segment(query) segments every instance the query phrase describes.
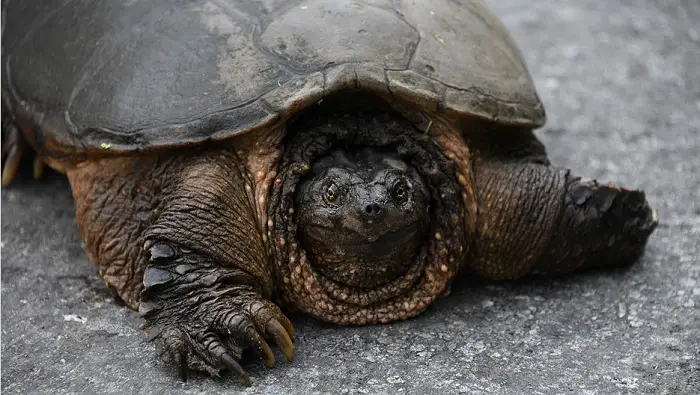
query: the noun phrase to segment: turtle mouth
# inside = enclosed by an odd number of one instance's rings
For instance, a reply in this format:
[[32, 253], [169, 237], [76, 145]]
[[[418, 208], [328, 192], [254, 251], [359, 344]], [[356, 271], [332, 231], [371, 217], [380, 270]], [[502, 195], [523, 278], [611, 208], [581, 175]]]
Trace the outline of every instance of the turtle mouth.
[[316, 241], [321, 242], [328, 240], [328, 235], [333, 234], [337, 236], [333, 239], [342, 239], [343, 245], [363, 248], [370, 248], [374, 246], [380, 246], [401, 245], [418, 234], [420, 230], [410, 227], [414, 224], [409, 224], [405, 229], [391, 230], [382, 230], [378, 229], [364, 230], [359, 230], [348, 227], [344, 227], [339, 230], [333, 226], [319, 225], [316, 224], [308, 230], [308, 235]]
[[419, 255], [424, 232], [420, 229], [411, 227], [379, 233], [368, 234], [342, 229], [338, 230], [324, 226], [306, 229], [300, 240], [313, 269], [330, 282], [334, 283], [336, 288], [343, 286], [358, 289], [375, 289], [392, 283], [404, 276], [414, 267], [418, 265], [416, 261]]
[[406, 294], [411, 290], [415, 288], [422, 276], [426, 265], [427, 254], [423, 251], [421, 252], [412, 263], [405, 272], [388, 282], [384, 281], [382, 285], [370, 288], [360, 287], [355, 287], [347, 284], [341, 283], [325, 275], [321, 271], [313, 269], [316, 278], [320, 285], [329, 297], [344, 304], [348, 304], [360, 307], [366, 307], [378, 304], [385, 301], [393, 299]]

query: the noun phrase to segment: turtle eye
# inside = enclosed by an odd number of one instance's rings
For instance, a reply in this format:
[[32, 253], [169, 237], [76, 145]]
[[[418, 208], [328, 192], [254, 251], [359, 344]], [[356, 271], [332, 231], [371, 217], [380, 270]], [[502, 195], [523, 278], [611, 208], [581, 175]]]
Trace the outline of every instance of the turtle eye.
[[407, 201], [408, 197], [409, 187], [405, 182], [398, 182], [392, 189], [392, 196], [395, 200], [399, 202], [403, 202]]
[[333, 183], [326, 189], [325, 196], [325, 200], [328, 202], [334, 202], [338, 197], [339, 192], [338, 189], [337, 184]]

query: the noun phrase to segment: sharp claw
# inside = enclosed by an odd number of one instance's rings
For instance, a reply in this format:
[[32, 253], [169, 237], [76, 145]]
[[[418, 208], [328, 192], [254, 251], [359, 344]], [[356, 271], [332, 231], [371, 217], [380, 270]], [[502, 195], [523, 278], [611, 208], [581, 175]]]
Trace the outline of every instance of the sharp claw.
[[293, 339], [295, 334], [295, 330], [293, 325], [289, 319], [285, 316], [281, 314], [281, 320], [279, 320], [287, 332], [289, 336], [289, 337]]
[[271, 349], [267, 343], [263, 340], [256, 348], [256, 350], [263, 360], [265, 364], [268, 368], [273, 368], [275, 365], [275, 358], [273, 353]]
[[178, 369], [179, 376], [181, 381], [186, 382], [187, 382], [187, 359], [186, 354], [182, 353], [178, 353], [175, 357], [175, 364], [177, 365]]
[[294, 350], [293, 343], [284, 327], [274, 318], [270, 319], [266, 326], [266, 332], [271, 335], [287, 360], [291, 362], [293, 360]]
[[236, 360], [228, 354], [224, 354], [221, 356], [221, 360], [228, 369], [232, 372], [238, 375], [243, 381], [246, 386], [250, 387], [252, 384], [249, 376]]
[[4, 187], [9, 185], [12, 181], [17, 173], [21, 160], [22, 153], [20, 149], [15, 145], [10, 148], [2, 170], [2, 186]]
[[265, 340], [256, 330], [252, 324], [246, 329], [248, 340], [254, 351], [264, 362], [267, 367], [271, 368], [275, 366], [275, 358], [273, 353], [271, 349]]
[[35, 180], [39, 180], [41, 177], [43, 173], [44, 169], [44, 163], [42, 159], [38, 156], [37, 155], [34, 159], [33, 164], [33, 175]]

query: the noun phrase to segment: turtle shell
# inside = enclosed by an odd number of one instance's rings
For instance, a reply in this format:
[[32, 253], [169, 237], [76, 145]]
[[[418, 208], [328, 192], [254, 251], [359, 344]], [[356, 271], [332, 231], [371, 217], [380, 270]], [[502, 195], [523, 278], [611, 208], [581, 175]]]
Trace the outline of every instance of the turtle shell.
[[544, 124], [545, 113], [523, 59], [504, 26], [480, 1], [433, 0], [429, 1], [373, 0], [336, 1], [226, 0], [203, 2], [165, 0], [147, 1], [84, 1], [58, 0], [35, 2], [9, 2], [4, 11], [2, 92], [4, 106], [12, 110], [23, 128], [33, 130], [34, 145], [47, 155], [66, 156], [104, 151], [121, 152], [192, 144], [223, 139], [262, 128], [285, 119], [328, 95], [351, 87], [394, 98], [451, 117], [474, 117], [507, 124], [535, 127]]

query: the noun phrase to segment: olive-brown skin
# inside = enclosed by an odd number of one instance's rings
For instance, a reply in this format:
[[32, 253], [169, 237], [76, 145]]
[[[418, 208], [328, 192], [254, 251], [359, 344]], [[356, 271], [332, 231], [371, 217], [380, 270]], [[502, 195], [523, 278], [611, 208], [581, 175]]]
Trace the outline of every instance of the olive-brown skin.
[[[130, 308], [138, 309], [185, 379], [188, 367], [216, 374], [221, 369], [231, 370], [250, 383], [238, 362], [244, 349], [251, 348], [271, 367], [276, 361], [268, 343], [272, 340], [292, 360], [294, 328], [281, 310], [298, 310], [339, 325], [383, 323], [414, 317], [447, 293], [456, 274], [491, 280], [513, 279], [535, 274], [558, 274], [584, 268], [629, 264], [640, 255], [658, 220], [641, 192], [581, 181], [567, 170], [553, 167], [531, 130], [545, 123], [545, 114], [522, 58], [507, 32], [480, 0], [419, 2], [379, 0], [338, 1], [304, 0], [296, 4], [272, 1], [162, 2], [10, 2], [3, 10], [3, 185], [9, 184], [25, 149], [36, 150], [35, 174], [44, 162], [68, 174], [76, 204], [76, 217], [90, 260], [98, 265], [105, 281]], [[314, 236], [313, 222], [328, 220], [305, 191], [333, 151], [351, 157], [366, 149], [376, 150], [354, 164], [367, 192], [388, 158], [418, 189], [413, 206], [384, 217], [380, 224], [359, 225], [357, 215], [341, 211], [326, 240]], [[369, 248], [351, 246], [357, 239], [343, 232], [343, 226], [355, 233], [368, 232]], [[386, 198], [391, 188], [383, 185], [376, 196]], [[382, 239], [386, 231], [399, 236]]]
[[[67, 172], [75, 196], [78, 223], [91, 260], [100, 265], [103, 278], [131, 308], [138, 308], [152, 325], [159, 328], [163, 342], [178, 365], [214, 372], [221, 368], [240, 370], [234, 363], [243, 348], [252, 347], [269, 364], [275, 362], [264, 339], [274, 340], [291, 359], [293, 328], [273, 301], [287, 309], [299, 309], [324, 320], [347, 324], [364, 324], [409, 318], [423, 311], [436, 298], [449, 292], [450, 281], [457, 272], [486, 279], [513, 279], [533, 274], [562, 273], [582, 268], [628, 264], [638, 257], [657, 220], [640, 192], [582, 183], [565, 171], [549, 166], [544, 149], [534, 136], [520, 131], [501, 141], [481, 140], [479, 128], [457, 132], [450, 124], [435, 123], [427, 140], [435, 142], [446, 160], [469, 156], [467, 161], [458, 162], [447, 179], [457, 189], [455, 204], [464, 211], [445, 227], [428, 225], [435, 232], [426, 236], [408, 271], [401, 265], [399, 278], [388, 284], [382, 280], [372, 289], [342, 283], [343, 278], [327, 278], [310, 263], [312, 257], [292, 251], [285, 262], [280, 260], [280, 249], [294, 245], [304, 252], [305, 241], [292, 232], [275, 233], [277, 216], [267, 210], [278, 206], [269, 200], [282, 195], [281, 168], [291, 168], [284, 153], [274, 149], [284, 137], [283, 129], [274, 129], [263, 136], [269, 144], [259, 145], [257, 138], [237, 138], [228, 145], [89, 161]], [[224, 333], [244, 333], [233, 348], [226, 346]], [[340, 129], [344, 123], [323, 119], [317, 123]], [[347, 267], [364, 264], [348, 258]], [[406, 265], [400, 259], [385, 264]], [[207, 322], [211, 327], [199, 327], [197, 322]], [[393, 125], [391, 116], [381, 125]], [[461, 233], [449, 233], [450, 225]], [[310, 171], [299, 166], [301, 174]]]

